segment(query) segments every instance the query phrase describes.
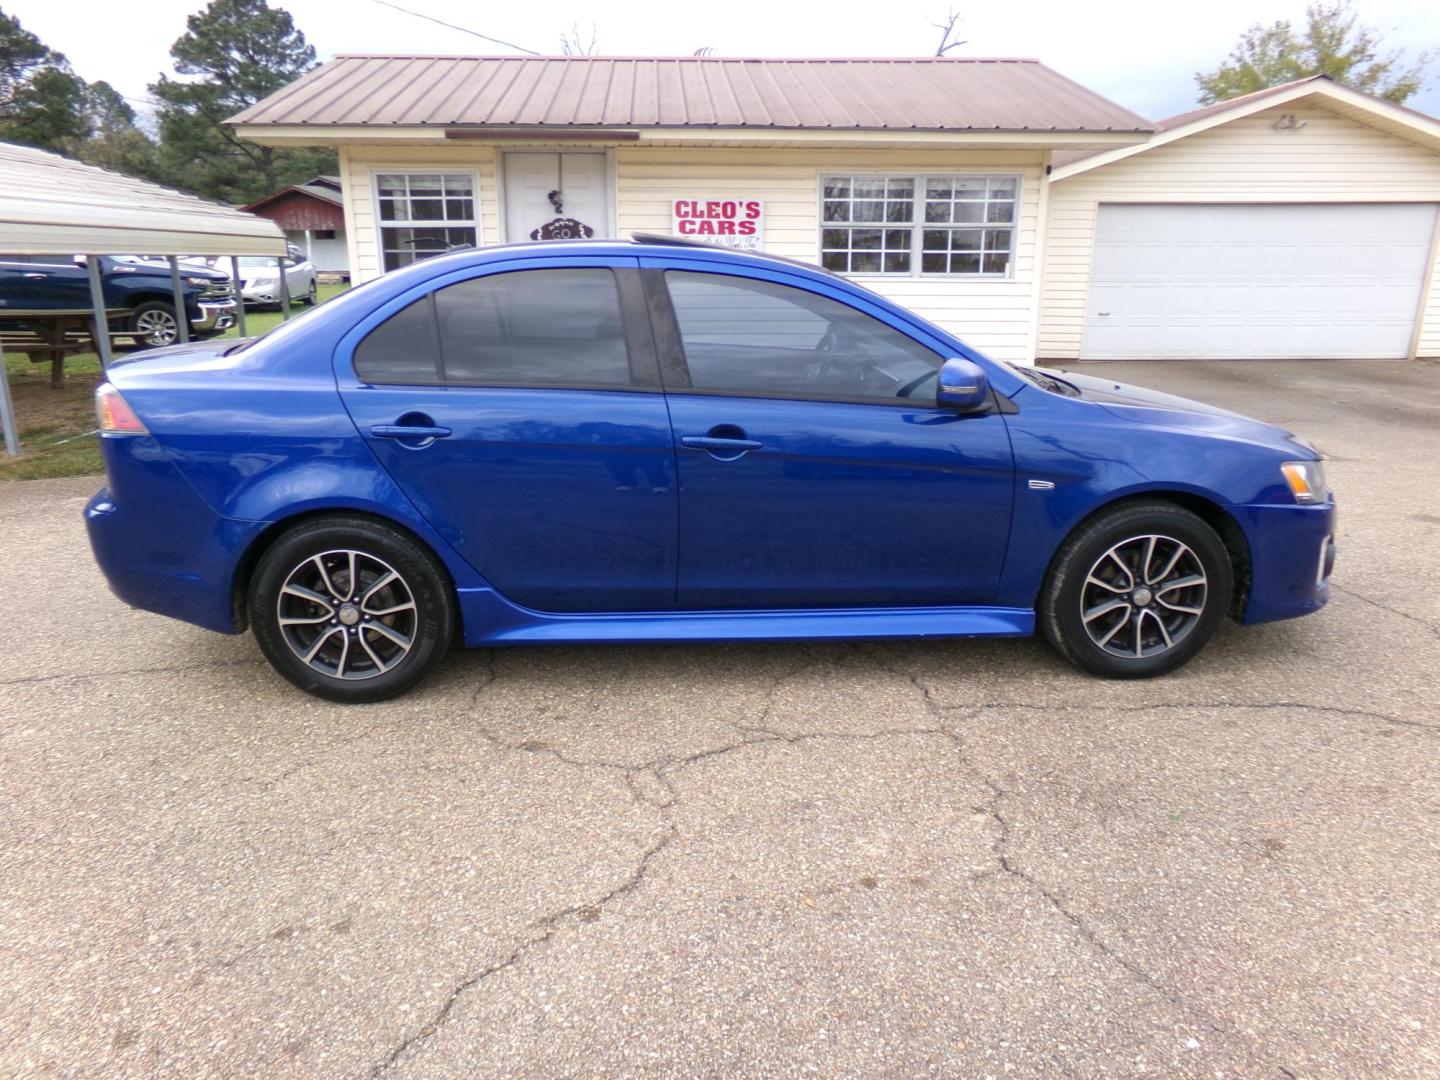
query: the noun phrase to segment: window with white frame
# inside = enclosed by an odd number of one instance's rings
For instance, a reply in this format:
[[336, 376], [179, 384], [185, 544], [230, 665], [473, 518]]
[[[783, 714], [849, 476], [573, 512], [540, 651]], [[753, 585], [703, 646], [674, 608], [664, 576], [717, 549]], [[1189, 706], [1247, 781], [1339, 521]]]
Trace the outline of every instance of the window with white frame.
[[475, 244], [477, 240], [476, 188], [474, 174], [463, 172], [436, 172], [408, 173], [386, 172], [375, 175], [376, 200], [384, 270], [389, 271], [460, 246]]
[[827, 269], [843, 273], [916, 275], [1007, 276], [1013, 260], [1019, 180], [1013, 176], [953, 175], [868, 176], [825, 176], [822, 180], [821, 264]]

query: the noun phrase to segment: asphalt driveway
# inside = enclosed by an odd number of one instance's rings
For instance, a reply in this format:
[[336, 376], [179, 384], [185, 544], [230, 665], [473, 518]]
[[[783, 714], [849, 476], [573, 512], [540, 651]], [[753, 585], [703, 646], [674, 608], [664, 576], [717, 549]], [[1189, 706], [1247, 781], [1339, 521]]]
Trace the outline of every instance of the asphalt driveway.
[[1146, 684], [1102, 683], [1069, 669], [1036, 642], [573, 649], [456, 653], [421, 691], [392, 704], [345, 709], [302, 696], [270, 674], [250, 638], [227, 638], [127, 609], [109, 594], [90, 559], [78, 513], [96, 481], [45, 481], [0, 489], [0, 1076], [1033, 1076], [1415, 1076], [1440, 1074], [1440, 365], [1234, 363], [1089, 365], [1087, 370], [1213, 401], [1296, 428], [1323, 446], [1342, 505], [1334, 602], [1314, 618], [1224, 633], [1181, 674]]

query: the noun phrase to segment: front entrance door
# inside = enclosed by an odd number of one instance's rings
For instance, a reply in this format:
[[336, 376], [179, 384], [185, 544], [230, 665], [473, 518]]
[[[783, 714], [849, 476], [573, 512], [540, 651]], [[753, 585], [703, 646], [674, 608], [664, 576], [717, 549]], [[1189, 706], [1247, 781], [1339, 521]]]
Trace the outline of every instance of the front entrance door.
[[609, 236], [606, 155], [602, 152], [518, 152], [504, 154], [504, 171], [507, 238], [509, 242], [552, 239], [605, 238]]

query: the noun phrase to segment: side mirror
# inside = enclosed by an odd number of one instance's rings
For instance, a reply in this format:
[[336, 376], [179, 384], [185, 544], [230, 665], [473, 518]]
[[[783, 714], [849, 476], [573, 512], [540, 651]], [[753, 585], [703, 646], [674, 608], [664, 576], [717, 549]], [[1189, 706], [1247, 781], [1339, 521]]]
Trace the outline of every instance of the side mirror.
[[947, 359], [938, 373], [937, 404], [963, 412], [975, 411], [988, 404], [990, 395], [987, 375], [981, 367], [973, 362], [962, 358]]

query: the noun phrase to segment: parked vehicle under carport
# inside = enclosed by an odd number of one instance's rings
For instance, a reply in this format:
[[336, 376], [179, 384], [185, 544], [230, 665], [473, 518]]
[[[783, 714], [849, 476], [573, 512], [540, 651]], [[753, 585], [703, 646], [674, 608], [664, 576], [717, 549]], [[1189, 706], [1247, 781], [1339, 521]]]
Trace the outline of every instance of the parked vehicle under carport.
[[[281, 306], [283, 302], [279, 266], [274, 258], [245, 256], [237, 259], [241, 279], [237, 284], [237, 293], [241, 302], [249, 306]], [[283, 260], [285, 271], [285, 283], [290, 301], [312, 306], [318, 301], [318, 285], [315, 267], [292, 244], [289, 256]]]
[[[169, 263], [136, 255], [98, 256], [101, 287], [107, 309], [124, 309], [126, 314], [109, 320], [112, 334], [132, 333], [136, 345], [155, 347], [177, 343], [179, 336]], [[85, 256], [9, 255], [0, 257], [0, 314], [5, 308], [46, 309], [72, 309], [88, 307], [91, 297]], [[206, 267], [186, 265], [181, 269], [181, 290], [192, 339], [203, 339], [223, 332], [234, 324], [234, 290], [228, 274]]]

